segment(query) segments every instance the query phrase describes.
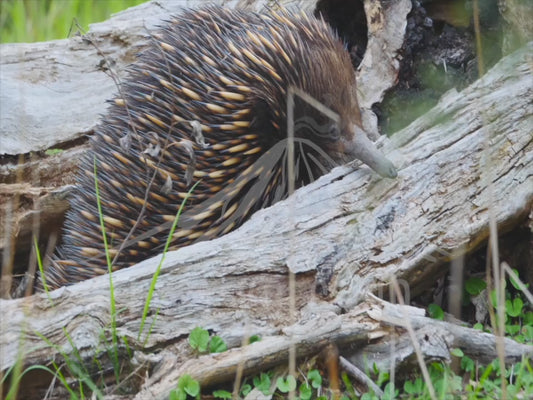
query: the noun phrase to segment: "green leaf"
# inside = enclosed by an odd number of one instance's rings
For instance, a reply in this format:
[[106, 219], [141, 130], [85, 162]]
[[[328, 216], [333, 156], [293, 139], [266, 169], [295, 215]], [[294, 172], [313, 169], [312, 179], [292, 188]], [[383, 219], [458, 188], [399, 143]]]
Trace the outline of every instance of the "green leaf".
[[240, 394], [244, 397], [246, 396], [252, 391], [253, 387], [249, 384], [243, 384], [241, 387]]
[[[521, 291], [521, 289], [517, 282], [512, 278], [510, 276], [509, 279], [514, 288], [520, 291]], [[519, 276], [518, 271], [516, 269], [512, 269], [516, 276]]]
[[189, 375], [182, 375], [178, 380], [178, 390], [181, 390], [180, 389], [190, 396], [195, 397], [200, 393], [200, 387], [199, 382], [194, 379]]
[[216, 398], [227, 399], [231, 399], [232, 397], [232, 393], [229, 392], [224, 390], [216, 390], [213, 392], [213, 396]]
[[479, 278], [469, 278], [465, 283], [465, 288], [466, 292], [473, 296], [476, 296], [480, 294], [487, 286], [486, 282], [483, 280]]
[[189, 342], [192, 348], [200, 352], [207, 352], [207, 347], [209, 340], [209, 335], [208, 331], [199, 327], [195, 327], [191, 332], [189, 336]]
[[439, 320], [443, 320], [444, 318], [444, 313], [441, 307], [436, 304], [433, 303], [428, 306], [428, 310], [430, 317]]
[[269, 375], [265, 373], [261, 373], [260, 375], [253, 378], [254, 387], [261, 391], [264, 395], [269, 395], [270, 393], [271, 380]]
[[480, 331], [484, 331], [484, 328], [483, 324], [479, 323], [475, 323], [477, 324], [474, 324], [473, 328]]
[[519, 343], [524, 344], [526, 344], [526, 340], [524, 336], [522, 335], [516, 335], [512, 337], [512, 339]]
[[492, 307], [496, 308], [498, 301], [497, 302], [497, 297], [496, 290], [494, 289], [492, 289], [489, 294], [490, 303], [492, 306]]
[[169, 400], [186, 400], [187, 394], [181, 389], [173, 389], [169, 394]]
[[407, 381], [404, 384], [404, 389], [407, 394], [418, 394], [422, 393], [424, 385], [423, 382], [424, 381], [420, 378], [416, 378], [415, 382]]
[[513, 300], [514, 301], [508, 300], [506, 300], [505, 305], [507, 314], [512, 317], [516, 317], [520, 315], [522, 311], [523, 305], [523, 300], [518, 297]]
[[320, 388], [322, 385], [322, 378], [319, 371], [317, 370], [311, 370], [310, 372], [309, 370], [307, 377], [310, 382], [311, 382], [311, 386], [316, 389]]
[[58, 155], [56, 154], [60, 154], [64, 151], [61, 149], [49, 149], [45, 151], [45, 155], [49, 156]]
[[382, 400], [393, 400], [397, 398], [399, 393], [399, 389], [395, 389], [394, 383], [390, 382], [388, 383], [387, 383], [383, 391], [384, 395], [382, 396]]
[[346, 372], [342, 372], [342, 380], [345, 386], [347, 394], [352, 398], [356, 398], [358, 397], [356, 394], [355, 390], [351, 381]]
[[415, 385], [414, 383], [410, 381], [406, 381], [404, 384], [404, 391], [408, 394], [414, 394], [418, 393], [416, 390]]
[[200, 386], [199, 382], [195, 380], [191, 380], [187, 386], [186, 385], [185, 390], [190, 396], [194, 397], [198, 396], [200, 392]]
[[258, 335], [253, 335], [248, 339], [248, 343], [250, 344], [261, 341], [261, 337]]
[[221, 337], [217, 336], [213, 336], [209, 344], [209, 352], [212, 353], [219, 353], [223, 352], [227, 350], [227, 346], [223, 339]]
[[519, 387], [515, 385], [509, 384], [511, 385], [507, 385], [507, 390], [509, 396], [510, 394], [511, 398], [518, 398]]
[[372, 367], [373, 371], [374, 374], [377, 375], [379, 374], [379, 368], [378, 368], [376, 363], [373, 363]]
[[458, 357], [462, 357], [464, 356], [464, 352], [459, 348], [454, 348], [450, 353], [455, 356]]
[[440, 374], [444, 373], [444, 367], [441, 363], [437, 362], [433, 362], [430, 366], [430, 375], [435, 372], [436, 373]]
[[387, 371], [380, 371], [378, 375], [376, 383], [378, 386], [382, 386], [383, 384], [384, 383], [389, 381], [390, 379], [390, 373]]
[[467, 356], [463, 356], [461, 359], [461, 367], [465, 372], [469, 372], [474, 371], [475, 366], [475, 362], [469, 357]]
[[449, 391], [457, 393], [461, 391], [462, 389], [462, 377], [456, 375], [452, 375], [450, 381], [449, 380], [449, 385], [447, 389]]
[[523, 326], [521, 331], [526, 341], [531, 342], [533, 341], [533, 326], [531, 325], [527, 325], [529, 326]]
[[306, 382], [305, 382], [301, 385], [300, 386], [299, 391], [299, 395], [300, 399], [305, 400], [310, 400], [312, 395], [312, 387]]
[[281, 377], [278, 378], [276, 384], [277, 384], [277, 388], [283, 393], [287, 393], [296, 389], [296, 382], [295, 378], [291, 375], [288, 375], [286, 379], [284, 379]]
[[507, 334], [512, 336], [517, 335], [520, 331], [521, 326], [516, 324], [509, 324], [505, 326], [505, 330], [507, 333]]
[[[490, 304], [495, 308], [497, 308], [498, 303], [498, 299], [497, 294], [495, 289], [494, 289], [490, 291], [489, 296], [490, 300]], [[505, 281], [504, 280], [503, 289], [504, 291], [506, 287]]]

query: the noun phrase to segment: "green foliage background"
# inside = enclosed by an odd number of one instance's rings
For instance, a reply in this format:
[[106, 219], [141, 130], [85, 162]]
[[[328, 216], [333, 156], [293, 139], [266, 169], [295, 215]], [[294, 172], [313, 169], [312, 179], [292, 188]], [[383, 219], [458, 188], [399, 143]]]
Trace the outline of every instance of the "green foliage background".
[[56, 39], [64, 39], [78, 31], [77, 22], [85, 32], [90, 24], [106, 20], [114, 13], [142, 3], [147, 0], [0, 0], [0, 43], [46, 41]]

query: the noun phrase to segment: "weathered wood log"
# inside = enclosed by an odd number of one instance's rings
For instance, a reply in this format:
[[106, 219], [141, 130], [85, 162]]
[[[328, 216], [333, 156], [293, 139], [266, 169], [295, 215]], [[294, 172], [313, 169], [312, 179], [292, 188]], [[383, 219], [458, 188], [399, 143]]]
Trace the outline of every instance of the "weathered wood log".
[[[438, 321], [423, 316], [423, 310], [408, 306], [394, 305], [386, 302], [369, 299], [367, 303], [362, 303], [346, 314], [338, 315], [333, 307], [311, 304], [304, 308], [302, 318], [297, 327], [293, 326], [285, 328], [282, 335], [269, 337], [250, 345], [236, 348], [220, 354], [192, 357], [185, 361], [177, 359], [175, 353], [166, 351], [158, 355], [160, 364], [165, 365], [146, 381], [143, 389], [134, 398], [140, 400], [146, 398], [163, 399], [168, 392], [174, 388], [179, 377], [188, 374], [204, 386], [208, 386], [223, 382], [232, 382], [239, 368], [244, 366], [245, 374], [250, 375], [287, 362], [290, 346], [296, 344], [297, 356], [302, 357], [317, 354], [330, 343], [335, 343], [345, 352], [350, 352], [346, 348], [362, 348], [350, 359], [363, 371], [371, 370], [374, 362], [382, 370], [390, 369], [391, 353], [391, 341], [395, 341], [396, 351], [394, 355], [396, 367], [400, 367], [416, 358], [408, 337], [398, 337], [396, 327], [405, 328], [409, 322], [417, 332], [417, 339], [422, 349], [423, 355], [428, 360], [449, 360], [451, 348], [464, 348], [466, 354], [488, 362], [496, 358], [496, 339], [493, 335], [442, 321]], [[507, 363], [516, 363], [524, 356], [533, 355], [533, 347], [503, 338]], [[369, 345], [379, 339], [384, 339], [381, 343]]]
[[[502, 60], [481, 79], [460, 93], [449, 92], [434, 109], [397, 134], [383, 148], [400, 168], [398, 180], [381, 180], [366, 169], [339, 168], [272, 207], [258, 212], [240, 229], [216, 240], [198, 243], [168, 254], [162, 266], [147, 325], [153, 324], [150, 335], [145, 331], [139, 336], [140, 318], [152, 276], [159, 262], [159, 257], [113, 274], [120, 335], [126, 337], [131, 347], [141, 352], [164, 347], [182, 361], [189, 356], [185, 338], [194, 327], [201, 326], [222, 336], [231, 347], [238, 346], [247, 334], [284, 338], [290, 330], [285, 330], [293, 317], [296, 323], [292, 330], [305, 329], [305, 317], [329, 308], [322, 325], [332, 327], [329, 337], [336, 338], [342, 328], [338, 323], [340, 310], [350, 311], [371, 291], [394, 274], [407, 282], [412, 293], [430, 284], [442, 274], [441, 267], [459, 247], [470, 251], [487, 239], [490, 212], [494, 215], [499, 229], [507, 230], [530, 213], [533, 200], [533, 137], [531, 130], [533, 109], [529, 57], [533, 44]], [[0, 369], [5, 372], [23, 354], [27, 363], [45, 364], [58, 355], [57, 349], [46, 347], [37, 332], [68, 353], [71, 346], [64, 333], [65, 327], [73, 344], [88, 358], [101, 346], [100, 335], [109, 325], [109, 277], [104, 276], [53, 292], [50, 301], [44, 294], [18, 300], [0, 300], [3, 315], [0, 336]], [[288, 315], [288, 271], [296, 273], [296, 316]]]

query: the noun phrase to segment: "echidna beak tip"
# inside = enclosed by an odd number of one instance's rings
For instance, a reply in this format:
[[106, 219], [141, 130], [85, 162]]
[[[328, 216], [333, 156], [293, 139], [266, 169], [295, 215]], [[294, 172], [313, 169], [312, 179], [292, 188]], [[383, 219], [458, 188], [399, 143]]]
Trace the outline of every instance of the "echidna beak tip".
[[361, 160], [374, 170], [378, 174], [382, 177], [392, 179], [397, 178], [398, 174], [397, 170], [391, 161], [378, 151], [370, 157], [367, 157]]
[[387, 169], [385, 173], [380, 176], [382, 176], [386, 178], [394, 179], [398, 177], [398, 173], [396, 168], [391, 164]]
[[360, 160], [371, 168], [381, 176], [387, 178], [395, 179], [398, 175], [397, 171], [393, 163], [383, 154], [378, 150], [373, 142], [369, 140], [364, 131], [357, 126], [354, 126], [354, 137], [348, 146], [349, 152], [352, 156]]

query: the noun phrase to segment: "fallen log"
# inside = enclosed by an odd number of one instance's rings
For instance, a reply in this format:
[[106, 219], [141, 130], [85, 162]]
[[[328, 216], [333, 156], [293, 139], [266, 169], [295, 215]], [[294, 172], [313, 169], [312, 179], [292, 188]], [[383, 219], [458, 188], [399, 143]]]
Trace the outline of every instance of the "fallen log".
[[[335, 341], [342, 332], [342, 312], [351, 312], [367, 295], [395, 275], [407, 282], [411, 295], [433, 283], [457, 249], [473, 250], [488, 238], [490, 213], [494, 214], [498, 229], [506, 231], [527, 217], [533, 203], [533, 139], [531, 125], [533, 111], [529, 56], [533, 48], [529, 45], [502, 60], [482, 78], [460, 93], [448, 92], [435, 108], [387, 141], [382, 148], [399, 167], [398, 180], [382, 180], [365, 168], [339, 167], [284, 201], [257, 213], [238, 230], [216, 240], [198, 243], [167, 254], [160, 272], [146, 325], [151, 327], [139, 334], [145, 298], [160, 256], [113, 274], [114, 290], [119, 312], [117, 329], [121, 337], [127, 338], [130, 348], [142, 353], [162, 349], [172, 352], [180, 364], [188, 358], [187, 336], [194, 327], [201, 326], [221, 336], [231, 349], [241, 344], [244, 336], [255, 333], [275, 341], [287, 341], [291, 331], [306, 330], [306, 316], [314, 313], [324, 319], [321, 325], [329, 329], [316, 343], [329, 338]], [[3, 316], [0, 331], [0, 369], [5, 372], [22, 356], [27, 364], [46, 364], [74, 346], [85, 357], [91, 358], [102, 348], [101, 335], [110, 326], [109, 277], [104, 276], [52, 292], [50, 298], [43, 294], [24, 299], [0, 300]], [[296, 275], [296, 315], [289, 315], [288, 271]], [[167, 394], [171, 383], [165, 380], [156, 391], [160, 397]], [[46, 337], [55, 347], [46, 346], [40, 336]], [[295, 345], [305, 350], [305, 341]]]

